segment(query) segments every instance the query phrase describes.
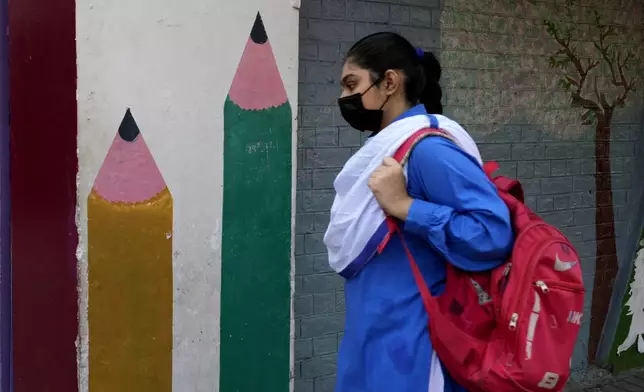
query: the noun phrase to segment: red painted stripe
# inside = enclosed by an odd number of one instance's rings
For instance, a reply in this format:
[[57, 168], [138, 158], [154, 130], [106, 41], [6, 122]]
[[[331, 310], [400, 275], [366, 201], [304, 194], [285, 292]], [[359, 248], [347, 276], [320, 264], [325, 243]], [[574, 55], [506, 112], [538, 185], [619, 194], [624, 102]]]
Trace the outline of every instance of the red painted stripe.
[[73, 392], [78, 390], [75, 341], [77, 334], [77, 278], [75, 253], [77, 242], [77, 233], [75, 223], [77, 157], [76, 59], [75, 36], [75, 0], [9, 0], [10, 80], [11, 114], [11, 164], [13, 303], [13, 380], [15, 392]]

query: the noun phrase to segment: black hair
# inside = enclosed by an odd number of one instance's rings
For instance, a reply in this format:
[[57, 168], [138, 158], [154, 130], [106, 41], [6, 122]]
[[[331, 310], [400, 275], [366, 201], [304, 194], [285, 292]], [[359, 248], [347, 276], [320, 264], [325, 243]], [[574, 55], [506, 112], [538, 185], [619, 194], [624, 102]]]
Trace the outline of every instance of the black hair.
[[401, 70], [405, 76], [405, 94], [407, 99], [411, 104], [422, 103], [428, 112], [434, 114], [442, 114], [443, 110], [441, 102], [442, 92], [439, 83], [441, 75], [441, 65], [433, 53], [416, 50], [407, 39], [393, 32], [380, 32], [365, 37], [356, 42], [349, 50], [346, 56], [347, 60], [371, 72], [373, 81], [379, 83], [387, 70]]

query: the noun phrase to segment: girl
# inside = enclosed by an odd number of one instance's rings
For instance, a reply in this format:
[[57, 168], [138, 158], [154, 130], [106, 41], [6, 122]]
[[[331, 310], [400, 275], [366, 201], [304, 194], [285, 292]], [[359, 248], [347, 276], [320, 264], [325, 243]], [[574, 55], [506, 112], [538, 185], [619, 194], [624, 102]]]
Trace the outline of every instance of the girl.
[[[439, 392], [464, 390], [450, 378], [433, 351], [427, 328], [427, 317], [406, 256], [400, 240], [395, 235], [380, 254], [376, 250], [387, 232], [385, 213], [399, 220], [407, 242], [433, 294], [438, 296], [444, 288], [447, 261], [464, 270], [481, 271], [496, 267], [509, 257], [513, 242], [509, 212], [483, 171], [480, 154], [474, 142], [462, 127], [442, 114], [440, 79], [441, 68], [433, 54], [415, 49], [404, 37], [387, 32], [370, 35], [357, 42], [349, 51], [342, 72], [342, 95], [338, 102], [343, 117], [354, 129], [373, 132], [366, 144], [349, 160], [334, 182], [336, 196], [331, 212], [330, 224], [324, 239], [329, 255], [330, 265], [345, 278], [346, 320], [344, 337], [339, 351], [336, 392]], [[391, 156], [404, 141], [417, 131], [429, 127], [430, 123], [450, 133], [456, 143], [441, 137], [429, 137], [421, 140], [415, 147], [404, 170]]]

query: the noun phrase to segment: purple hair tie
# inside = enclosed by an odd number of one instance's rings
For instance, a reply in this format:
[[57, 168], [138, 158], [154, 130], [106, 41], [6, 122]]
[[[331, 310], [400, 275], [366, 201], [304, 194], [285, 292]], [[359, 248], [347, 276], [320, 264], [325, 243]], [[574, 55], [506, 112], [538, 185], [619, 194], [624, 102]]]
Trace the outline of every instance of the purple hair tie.
[[416, 55], [420, 58], [423, 58], [425, 53], [424, 54], [424, 50], [420, 48], [416, 48], [415, 51], [416, 51]]

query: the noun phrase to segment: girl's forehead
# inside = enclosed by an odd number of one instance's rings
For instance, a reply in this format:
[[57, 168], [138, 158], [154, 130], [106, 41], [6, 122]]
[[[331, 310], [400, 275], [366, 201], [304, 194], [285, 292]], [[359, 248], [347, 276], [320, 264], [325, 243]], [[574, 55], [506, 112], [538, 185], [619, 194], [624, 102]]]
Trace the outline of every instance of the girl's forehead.
[[363, 70], [363, 68], [362, 68], [352, 61], [350, 60], [346, 60], [343, 65], [343, 70], [352, 71], [356, 71]]
[[342, 73], [343, 78], [350, 75], [354, 75], [360, 77], [368, 74], [368, 70], [364, 69], [349, 61], [346, 61], [343, 66]]

